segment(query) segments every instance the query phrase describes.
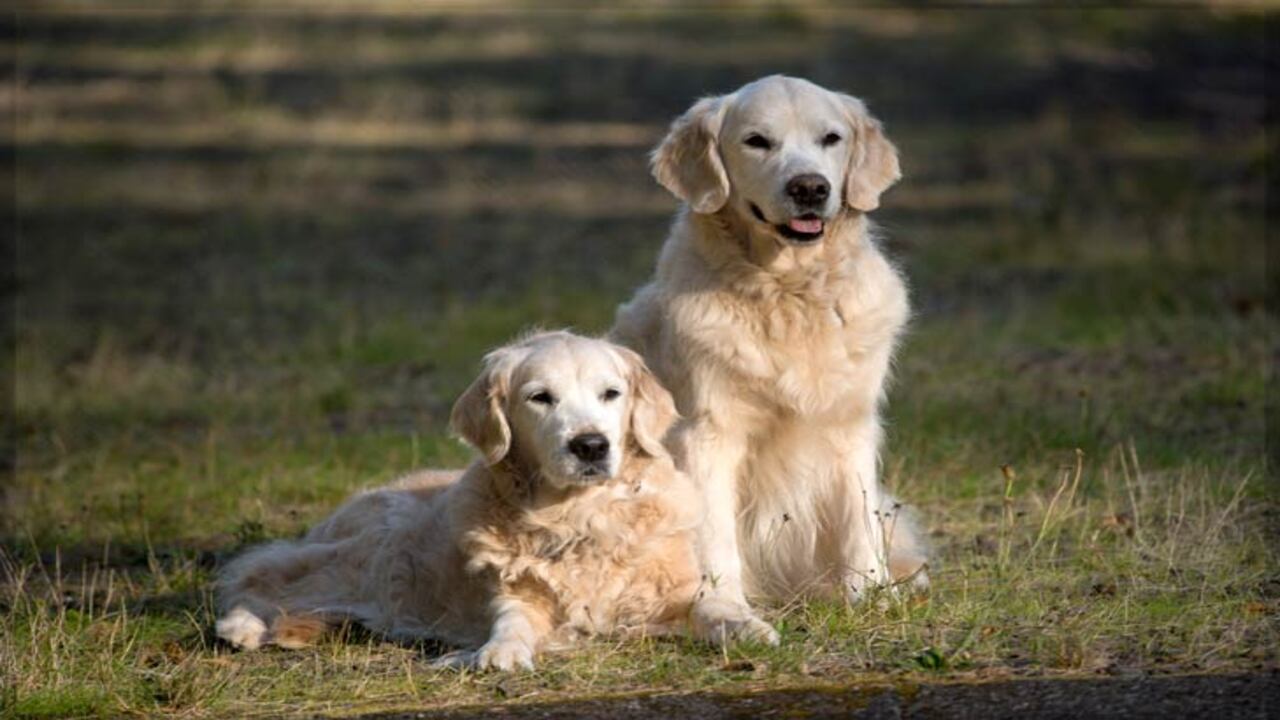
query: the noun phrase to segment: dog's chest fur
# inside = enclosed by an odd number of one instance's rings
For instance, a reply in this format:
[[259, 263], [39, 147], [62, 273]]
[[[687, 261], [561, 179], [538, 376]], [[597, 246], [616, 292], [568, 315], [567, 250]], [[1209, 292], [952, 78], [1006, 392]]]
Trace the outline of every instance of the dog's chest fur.
[[547, 512], [511, 508], [504, 520], [474, 530], [465, 539], [471, 572], [489, 572], [503, 587], [520, 588], [523, 595], [535, 595], [550, 609], [561, 636], [584, 635], [623, 631], [663, 621], [682, 604], [680, 596], [696, 578], [696, 562], [692, 556], [693, 537], [680, 512], [653, 489], [629, 484], [612, 491], [590, 492], [587, 497], [560, 505]]
[[[669, 321], [664, 329], [671, 356], [686, 357], [694, 352], [713, 362], [735, 386], [752, 390], [759, 398], [793, 415], [810, 416], [836, 412], [871, 411], [877, 399], [890, 354], [909, 313], [905, 286], [899, 275], [858, 226], [823, 241], [827, 246], [807, 251], [822, 254], [808, 259], [806, 264], [779, 272], [730, 258], [706, 257], [706, 243], [690, 246], [677, 275], [686, 289], [668, 295]], [[667, 373], [682, 374], [684, 369], [670, 368]]]

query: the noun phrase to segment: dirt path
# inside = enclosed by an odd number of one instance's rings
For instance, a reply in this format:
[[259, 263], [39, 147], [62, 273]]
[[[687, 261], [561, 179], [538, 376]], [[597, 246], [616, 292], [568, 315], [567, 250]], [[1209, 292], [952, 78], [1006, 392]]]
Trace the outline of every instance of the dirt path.
[[407, 720], [411, 718], [490, 719], [564, 718], [582, 720], [769, 718], [808, 719], [831, 718], [1096, 718], [1101, 717], [1156, 718], [1211, 717], [1217, 720], [1244, 718], [1263, 720], [1280, 716], [1280, 674], [1187, 676], [1126, 679], [1035, 679], [991, 683], [885, 686], [842, 689], [781, 690], [739, 695], [703, 694], [655, 695], [625, 698], [431, 712], [369, 716], [365, 720]]

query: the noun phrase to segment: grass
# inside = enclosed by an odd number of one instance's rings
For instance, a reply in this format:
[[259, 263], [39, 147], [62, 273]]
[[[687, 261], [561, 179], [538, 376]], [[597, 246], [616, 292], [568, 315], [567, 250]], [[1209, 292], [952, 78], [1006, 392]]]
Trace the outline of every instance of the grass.
[[[1272, 145], [1261, 124], [1261, 18], [1247, 13], [950, 11], [822, 13], [789, 7], [755, 13], [434, 15], [363, 12], [336, 15], [21, 11], [6, 37], [16, 51], [17, 302], [13, 477], [0, 490], [0, 716], [342, 714], [661, 691], [987, 679], [1007, 676], [1252, 671], [1277, 667], [1280, 601], [1274, 465], [1268, 461], [1266, 410], [1277, 336], [1264, 259], [1264, 166]], [[299, 534], [352, 491], [424, 465], [460, 465], [468, 453], [443, 432], [448, 407], [486, 349], [530, 325], [607, 329], [615, 307], [648, 275], [674, 203], [647, 178], [643, 154], [691, 97], [781, 69], [864, 94], [902, 150], [907, 176], [878, 213], [892, 254], [910, 276], [917, 313], [890, 391], [886, 481], [917, 508], [935, 551], [930, 595], [855, 606], [817, 602], [765, 608], [784, 633], [781, 647], [716, 650], [676, 641], [597, 642], [518, 676], [461, 675], [429, 669], [430, 649], [395, 646], [353, 629], [307, 652], [234, 653], [212, 640], [211, 580], [220, 564], [249, 543]], [[990, 48], [995, 27], [1019, 42]], [[741, 43], [760, 42], [761, 54], [744, 60]]]
[[338, 713], [513, 700], [536, 701], [652, 690], [722, 690], [883, 680], [915, 684], [933, 677], [990, 679], [1020, 675], [1238, 670], [1276, 662], [1274, 547], [1251, 529], [1259, 510], [1247, 501], [1247, 477], [1227, 495], [1216, 494], [1205, 473], [1186, 470], [1162, 477], [1139, 470], [1130, 451], [1116, 449], [1092, 484], [1086, 481], [1085, 462], [1063, 468], [1059, 485], [1049, 493], [1025, 486], [1010, 472], [1006, 503], [990, 507], [1006, 477], [997, 471], [979, 502], [955, 502], [929, 524], [964, 538], [944, 544], [931, 596], [850, 607], [829, 602], [776, 607], [768, 614], [784, 632], [780, 648], [741, 646], [722, 653], [688, 643], [656, 640], [619, 644], [597, 642], [571, 654], [548, 657], [536, 672], [509, 677], [431, 670], [421, 649], [393, 646], [361, 634], [338, 636], [311, 651], [234, 654], [211, 641], [210, 566], [195, 552], [158, 555], [148, 547], [144, 567], [116, 569], [83, 557], [75, 568], [56, 558], [52, 567], [7, 557], [4, 635], [8, 650], [0, 670], [17, 681], [9, 709], [17, 716], [56, 716], [134, 711], [273, 716], [282, 713]]

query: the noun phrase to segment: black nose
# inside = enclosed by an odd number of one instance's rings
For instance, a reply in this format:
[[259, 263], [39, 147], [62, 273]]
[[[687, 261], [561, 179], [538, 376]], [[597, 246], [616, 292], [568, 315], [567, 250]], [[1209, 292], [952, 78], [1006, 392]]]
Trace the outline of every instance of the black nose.
[[786, 194], [798, 205], [803, 207], [820, 205], [826, 201], [830, 192], [830, 184], [821, 174], [809, 173], [796, 176], [789, 181], [785, 188]]
[[597, 462], [606, 458], [609, 451], [609, 441], [605, 436], [599, 433], [585, 433], [572, 438], [568, 443], [568, 449], [575, 457], [587, 462]]

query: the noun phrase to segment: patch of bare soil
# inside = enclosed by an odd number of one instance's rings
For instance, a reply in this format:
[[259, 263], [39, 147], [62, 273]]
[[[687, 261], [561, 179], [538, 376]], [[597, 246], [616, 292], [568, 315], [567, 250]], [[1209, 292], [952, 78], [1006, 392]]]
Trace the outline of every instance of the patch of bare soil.
[[1266, 720], [1280, 715], [1280, 674], [1273, 672], [1261, 674], [1089, 679], [1033, 679], [985, 683], [963, 683], [778, 690], [741, 694], [700, 693], [653, 695], [541, 704], [465, 708], [441, 712], [429, 711], [368, 716], [364, 720], [408, 720], [416, 718], [480, 719], [521, 719], [625, 720], [646, 718], [719, 719], [773, 718], [806, 719], [837, 718], [889, 719], [894, 718], [1082, 718], [1095, 717], [1156, 718], [1201, 717]]

